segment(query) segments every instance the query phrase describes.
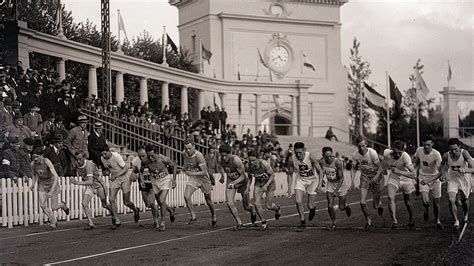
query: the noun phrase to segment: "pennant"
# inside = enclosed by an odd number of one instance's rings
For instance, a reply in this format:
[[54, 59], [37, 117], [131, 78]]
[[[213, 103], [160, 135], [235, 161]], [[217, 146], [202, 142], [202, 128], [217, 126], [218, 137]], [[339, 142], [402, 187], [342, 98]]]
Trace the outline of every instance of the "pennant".
[[220, 93], [215, 92], [213, 93], [214, 101], [214, 107], [216, 107], [216, 105], [219, 109], [220, 110], [222, 109], [222, 105], [221, 98], [219, 94]]
[[267, 68], [268, 68], [268, 66], [265, 62], [258, 48], [257, 48], [259, 59], [261, 64]]
[[276, 112], [279, 114], [281, 110], [282, 106], [282, 101], [279, 95], [275, 94], [273, 94], [273, 98], [275, 103], [276, 108]]
[[426, 101], [427, 96], [429, 92], [429, 90], [418, 68], [416, 67], [415, 66], [415, 70], [416, 86], [418, 99], [421, 101]]
[[394, 100], [396, 105], [396, 106], [400, 106], [402, 101], [402, 95], [400, 91], [395, 83], [391, 78], [389, 75], [389, 80], [390, 88], [389, 86], [390, 92], [390, 99]]
[[308, 68], [314, 70], [312, 71], [316, 71], [315, 67], [313, 65], [310, 61], [308, 57], [302, 52], [303, 60], [303, 66], [304, 66]]
[[365, 82], [364, 83], [364, 93], [367, 105], [371, 108], [378, 111], [381, 111], [385, 109], [385, 97], [383, 96]]
[[242, 98], [242, 94], [238, 94], [238, 110], [239, 116], [242, 112], [241, 106]]
[[448, 63], [448, 70], [447, 81], [450, 82], [452, 78], [452, 72], [451, 67], [449, 61]]
[[201, 44], [202, 52], [202, 58], [208, 61], [208, 64], [210, 64], [210, 60], [212, 56], [212, 52], [211, 52], [205, 48], [203, 44]]
[[166, 33], [167, 40], [167, 44], [170, 46], [171, 50], [175, 52], [176, 53], [178, 53], [178, 48], [177, 46], [168, 34]]
[[125, 35], [125, 39], [128, 40], [128, 38], [125, 27], [123, 19], [121, 15], [120, 10], [118, 10], [118, 25], [119, 31], [123, 31]]

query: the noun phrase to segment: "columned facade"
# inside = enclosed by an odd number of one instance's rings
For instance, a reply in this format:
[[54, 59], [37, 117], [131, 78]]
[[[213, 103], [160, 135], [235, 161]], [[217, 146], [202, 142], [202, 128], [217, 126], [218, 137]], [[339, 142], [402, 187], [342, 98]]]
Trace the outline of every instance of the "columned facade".
[[146, 101], [147, 103], [148, 101], [148, 92], [147, 79], [143, 77], [141, 78], [140, 79], [140, 92], [139, 96], [140, 100], [140, 105], [144, 105]]
[[257, 94], [255, 94], [255, 134], [257, 134], [260, 129], [261, 125], [261, 95]]
[[124, 86], [123, 77], [123, 73], [119, 72], [117, 72], [115, 76], [116, 80], [116, 85], [115, 96], [117, 104], [120, 106], [120, 105], [124, 100]]
[[180, 101], [181, 107], [181, 114], [185, 113], [189, 113], [188, 106], [188, 87], [186, 86], [182, 86], [181, 89], [181, 103]]
[[65, 68], [65, 60], [61, 58], [61, 59], [58, 60], [57, 65], [57, 71], [59, 75], [59, 81], [63, 81], [65, 78], [66, 73]]
[[171, 107], [169, 105], [169, 82], [164, 81], [162, 82], [161, 91], [161, 110], [164, 110], [165, 106]]
[[96, 67], [94, 66], [89, 66], [88, 77], [88, 96], [92, 98], [96, 98], [98, 97], [97, 82], [97, 78]]

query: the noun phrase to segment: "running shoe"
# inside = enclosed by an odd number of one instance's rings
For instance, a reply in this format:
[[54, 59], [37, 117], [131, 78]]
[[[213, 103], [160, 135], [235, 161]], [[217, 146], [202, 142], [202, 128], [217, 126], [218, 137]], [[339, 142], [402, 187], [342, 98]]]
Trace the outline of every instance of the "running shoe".
[[459, 230], [459, 228], [460, 224], [458, 220], [456, 220], [453, 226], [454, 231], [455, 230]]
[[382, 216], [383, 214], [384, 209], [382, 205], [381, 204], [378, 208], [378, 212], [379, 216]]
[[426, 223], [429, 219], [429, 209], [425, 209], [423, 214], [423, 218]]
[[367, 223], [362, 230], [365, 231], [367, 231], [373, 226], [372, 223]]
[[140, 212], [139, 208], [136, 208], [134, 211], [134, 222], [137, 223], [138, 223], [139, 219], [140, 221], [140, 216], [139, 212]]
[[408, 226], [410, 230], [415, 230], [416, 228], [415, 224], [412, 220], [411, 222], [409, 222]]
[[436, 223], [436, 228], [442, 230], [443, 228], [443, 226], [441, 222], [437, 222], [439, 223]]
[[301, 221], [301, 223], [298, 227], [296, 231], [297, 232], [303, 232], [306, 227], [305, 221]]
[[160, 226], [159, 224], [158, 231], [162, 232], [166, 230], [166, 228], [164, 224], [161, 224]]
[[278, 208], [275, 212], [275, 220], [278, 220], [280, 218], [281, 214], [281, 208], [278, 204], [277, 206]]
[[242, 226], [241, 222], [240, 224], [239, 222], [234, 228], [234, 229], [232, 230], [237, 231], [241, 230]]
[[349, 205], [347, 204], [345, 208], [345, 210], [347, 217], [350, 217], [352, 212], [351, 213], [351, 209]]
[[262, 222], [262, 224], [260, 228], [259, 229], [260, 231], [264, 231], [267, 230], [268, 226], [267, 222]]
[[468, 223], [469, 222], [468, 215], [465, 215], [464, 218], [464, 223]]
[[392, 227], [390, 228], [394, 229], [397, 229], [398, 225], [395, 221], [393, 224], [392, 222]]
[[191, 217], [188, 222], [187, 224], [189, 225], [194, 223], [195, 221], [196, 223], [197, 218], [195, 217]]
[[57, 227], [57, 223], [52, 223], [48, 225], [47, 230], [55, 230]]
[[254, 224], [255, 224], [255, 223], [257, 219], [257, 214], [254, 210], [252, 213], [251, 211], [251, 223]]
[[333, 224], [327, 229], [330, 231], [335, 231], [336, 230], [336, 226], [337, 225]]
[[171, 208], [170, 215], [170, 222], [173, 223], [174, 223], [175, 219], [176, 219], [175, 214], [175, 208]]
[[316, 212], [315, 208], [311, 208], [313, 209], [310, 209], [309, 214], [309, 219], [310, 221], [314, 219]]
[[93, 225], [88, 225], [88, 226], [83, 229], [85, 230], [92, 230], [96, 227]]
[[70, 209], [67, 207], [64, 211], [67, 217], [70, 213]]
[[216, 219], [212, 219], [211, 223], [211, 227], [213, 228], [217, 228], [217, 220]]

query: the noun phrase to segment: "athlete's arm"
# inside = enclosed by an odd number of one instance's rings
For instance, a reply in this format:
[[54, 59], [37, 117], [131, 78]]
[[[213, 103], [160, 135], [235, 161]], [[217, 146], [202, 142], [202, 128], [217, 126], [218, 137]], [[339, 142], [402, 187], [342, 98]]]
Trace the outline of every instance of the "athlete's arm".
[[275, 174], [271, 167], [268, 163], [269, 162], [263, 161], [263, 165], [265, 169], [265, 172], [270, 176], [269, 178], [263, 187], [265, 188], [265, 190], [267, 189], [269, 185], [273, 182], [275, 175]]
[[190, 171], [188, 170], [184, 172], [189, 176], [203, 176], [207, 175], [207, 168], [204, 156], [202, 154], [198, 153], [199, 154], [196, 154], [198, 160], [199, 166], [200, 171]]
[[[121, 169], [113, 178], [117, 178], [127, 173], [128, 172], [128, 168], [127, 164], [123, 161], [122, 157], [120, 155], [118, 156], [114, 156], [116, 161], [118, 161], [117, 164]], [[113, 173], [111, 171], [111, 177]]]
[[446, 180], [447, 176], [448, 167], [449, 167], [447, 163], [448, 161], [449, 152], [447, 152], [443, 154], [442, 160], [440, 168], [441, 169], [441, 173], [440, 180], [442, 181]]
[[422, 180], [421, 179], [420, 184], [424, 185], [440, 178], [443, 176], [442, 165], [442, 160], [443, 160], [440, 154], [438, 152], [438, 155], [436, 159], [436, 165], [438, 172], [438, 174], [430, 179]]
[[86, 176], [89, 178], [85, 181], [73, 179], [71, 179], [71, 183], [78, 185], [92, 185], [93, 183], [93, 169], [91, 166], [86, 163], [85, 167], [84, 165], [86, 172]]
[[460, 168], [460, 172], [463, 173], [474, 173], [474, 162], [473, 158], [472, 158], [467, 150], [463, 150], [462, 155], [464, 158], [468, 163], [469, 168]]
[[394, 174], [396, 174], [412, 179], [416, 179], [416, 171], [411, 161], [411, 159], [407, 153], [405, 153], [401, 156], [405, 156], [405, 163], [404, 161], [405, 166], [408, 170], [409, 171], [404, 171], [397, 169], [399, 168], [393, 167], [393, 169], [392, 170]]
[[[316, 155], [314, 155], [310, 153], [310, 159], [313, 169], [315, 169], [318, 175], [318, 176], [322, 177], [322, 170], [320, 164], [318, 160], [315, 156]], [[323, 178], [320, 178], [320, 184], [322, 179]]]
[[288, 169], [287, 180], [288, 189], [287, 193], [289, 197], [292, 193], [292, 187], [294, 187], [293, 183], [294, 181], [293, 175], [294, 171], [294, 164], [292, 158], [290, 157], [287, 165]]
[[341, 161], [338, 159], [337, 158], [335, 163], [336, 169], [336, 175], [339, 180], [339, 181], [336, 188], [334, 192], [335, 193], [339, 192], [339, 190], [342, 186], [344, 182], [343, 167], [342, 161]]
[[163, 163], [167, 166], [171, 166], [173, 169], [173, 182], [176, 182], [176, 178], [177, 168], [176, 163], [169, 158], [169, 157], [162, 155], [161, 154]]
[[[33, 191], [34, 189], [34, 187], [38, 179], [37, 173], [35, 172], [33, 172], [33, 176], [31, 185], [30, 186], [30, 190]], [[34, 163], [35, 162], [31, 162], [31, 167], [34, 169], [33, 167]]]
[[46, 165], [49, 169], [52, 175], [53, 181], [54, 179], [53, 184], [49, 193], [47, 194], [51, 194], [59, 185], [59, 178], [57, 173], [53, 165], [49, 159], [45, 158], [45, 163]]

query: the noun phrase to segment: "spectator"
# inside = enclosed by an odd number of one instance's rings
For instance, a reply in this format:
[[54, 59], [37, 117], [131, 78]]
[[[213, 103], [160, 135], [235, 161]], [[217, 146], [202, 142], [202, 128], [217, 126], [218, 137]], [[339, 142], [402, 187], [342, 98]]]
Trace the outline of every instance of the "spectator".
[[11, 99], [9, 98], [3, 98], [2, 96], [2, 100], [0, 102], [0, 130], [5, 130], [12, 125], [13, 121], [13, 117], [11, 112], [7, 109], [5, 105], [4, 105], [7, 100], [10, 101], [10, 106], [11, 104]]
[[333, 133], [332, 128], [331, 126], [330, 126], [326, 133], [326, 134], [325, 138], [331, 141], [336, 140], [334, 141], [338, 141], [338, 140], [337, 136]]
[[227, 112], [226, 112], [224, 107], [222, 107], [222, 111], [221, 109], [219, 117], [220, 123], [220, 132], [224, 131], [227, 119]]
[[32, 136], [32, 132], [28, 127], [24, 126], [24, 122], [23, 117], [21, 113], [16, 113], [13, 119], [13, 125], [8, 128], [8, 136], [11, 137], [17, 137], [21, 143], [24, 139]]
[[101, 153], [103, 149], [107, 144], [106, 139], [103, 133], [103, 124], [100, 122], [95, 122], [94, 125], [93, 131], [88, 137], [88, 145], [89, 159], [95, 163], [98, 167], [102, 168], [101, 159], [100, 160]]
[[42, 126], [43, 121], [42, 116], [37, 112], [41, 109], [34, 105], [30, 107], [30, 112], [24, 115], [24, 122], [27, 127], [32, 131], [41, 136]]
[[32, 178], [31, 161], [28, 156], [21, 148], [21, 143], [18, 137], [14, 136], [9, 136], [8, 141], [10, 145], [6, 147], [3, 153], [2, 165], [6, 173], [5, 176], [14, 180], [18, 178]]
[[51, 139], [51, 143], [45, 148], [43, 156], [49, 159], [53, 165], [59, 177], [60, 176], [64, 176], [68, 173], [71, 173], [71, 168], [68, 155], [63, 145], [62, 137], [60, 135], [56, 135]]
[[78, 117], [78, 126], [71, 129], [64, 143], [67, 148], [69, 152], [69, 156], [74, 166], [76, 152], [81, 151], [85, 152], [86, 156], [88, 153], [88, 147], [87, 142], [89, 134], [86, 129], [88, 118], [82, 115]]

